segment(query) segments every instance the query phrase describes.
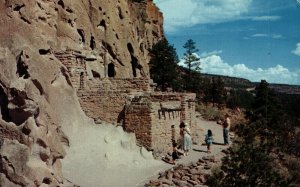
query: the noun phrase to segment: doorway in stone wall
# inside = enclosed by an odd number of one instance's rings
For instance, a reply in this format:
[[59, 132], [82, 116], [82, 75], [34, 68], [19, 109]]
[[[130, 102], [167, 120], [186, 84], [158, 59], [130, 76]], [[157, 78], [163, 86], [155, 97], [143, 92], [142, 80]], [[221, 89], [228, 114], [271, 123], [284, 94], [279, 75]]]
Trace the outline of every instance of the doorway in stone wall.
[[111, 64], [108, 64], [108, 77], [115, 77], [115, 65], [113, 63], [109, 63]]
[[84, 72], [81, 72], [80, 75], [80, 80], [79, 89], [84, 89]]
[[171, 139], [172, 143], [176, 142], [176, 138], [175, 125], [171, 125]]

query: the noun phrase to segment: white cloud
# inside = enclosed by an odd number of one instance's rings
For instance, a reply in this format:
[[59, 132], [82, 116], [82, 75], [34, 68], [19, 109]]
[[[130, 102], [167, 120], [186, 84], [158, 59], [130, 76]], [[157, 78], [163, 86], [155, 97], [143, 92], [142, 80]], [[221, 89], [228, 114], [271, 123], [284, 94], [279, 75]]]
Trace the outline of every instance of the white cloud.
[[222, 53], [222, 50], [217, 50], [210, 52], [206, 52], [206, 51], [202, 53], [201, 52], [200, 58], [202, 58], [213, 55], [217, 55]]
[[171, 32], [181, 27], [187, 27], [199, 24], [214, 23], [218, 23], [236, 20], [240, 19], [241, 15], [249, 11], [250, 5], [253, 0], [200, 0], [202, 1], [196, 0], [154, 0], [155, 4], [160, 8], [164, 15], [165, 24], [165, 28], [167, 32]]
[[[283, 37], [281, 34], [270, 34], [256, 33], [258, 34], [254, 34], [250, 37], [263, 38], [267, 38], [265, 37], [276, 39], [284, 38]], [[249, 39], [248, 37], [244, 37], [244, 38], [248, 38]]]
[[282, 18], [279, 16], [254, 16], [256, 17], [252, 17], [251, 20], [256, 21], [276, 21]]
[[280, 34], [274, 34], [273, 33], [272, 38], [277, 39], [283, 38], [284, 37]]
[[[248, 67], [244, 64], [239, 64], [231, 65], [223, 61], [221, 56], [213, 54], [213, 55], [202, 57], [200, 61], [201, 72], [204, 73], [215, 74], [236, 77], [245, 78], [251, 81], [255, 82], [259, 82], [264, 79], [270, 83], [274, 83], [293, 84], [300, 85], [300, 69], [298, 69], [291, 71], [283, 66], [278, 64], [276, 66], [264, 69], [262, 68], [253, 69]], [[182, 66], [183, 61], [179, 62]]]
[[263, 34], [259, 33], [257, 34], [253, 34], [252, 37], [268, 37], [270, 35], [266, 34]]
[[300, 56], [300, 41], [298, 44], [297, 42], [296, 49], [292, 51], [292, 53], [298, 56]]

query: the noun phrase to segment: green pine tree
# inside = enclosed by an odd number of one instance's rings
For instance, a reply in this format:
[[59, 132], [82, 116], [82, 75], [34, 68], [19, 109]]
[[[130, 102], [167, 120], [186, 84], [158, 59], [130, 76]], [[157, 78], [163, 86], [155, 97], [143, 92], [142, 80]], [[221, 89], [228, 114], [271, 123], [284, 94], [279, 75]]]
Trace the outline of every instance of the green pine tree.
[[197, 90], [200, 88], [200, 72], [199, 74], [200, 66], [200, 59], [195, 53], [199, 51], [196, 47], [195, 44], [195, 42], [191, 39], [189, 39], [184, 45], [185, 51], [183, 59], [184, 59], [184, 63], [187, 67], [186, 73], [183, 76], [183, 78], [186, 92], [187, 91], [198, 92]]
[[150, 75], [154, 82], [157, 83], [157, 87], [161, 89], [162, 91], [166, 91], [168, 87], [169, 88], [173, 88], [173, 90], [179, 90], [180, 88], [179, 78], [177, 68], [178, 59], [175, 48], [171, 45], [169, 43], [164, 37], [163, 39], [159, 41], [149, 50], [151, 54], [152, 57], [149, 64], [150, 68]]
[[184, 63], [187, 65], [188, 69], [188, 74], [191, 74], [191, 71], [194, 70], [200, 70], [200, 58], [196, 56], [196, 54], [195, 53], [199, 51], [196, 47], [195, 45], [196, 43], [191, 39], [189, 39], [184, 45], [183, 47], [187, 50], [186, 51], [184, 54]]

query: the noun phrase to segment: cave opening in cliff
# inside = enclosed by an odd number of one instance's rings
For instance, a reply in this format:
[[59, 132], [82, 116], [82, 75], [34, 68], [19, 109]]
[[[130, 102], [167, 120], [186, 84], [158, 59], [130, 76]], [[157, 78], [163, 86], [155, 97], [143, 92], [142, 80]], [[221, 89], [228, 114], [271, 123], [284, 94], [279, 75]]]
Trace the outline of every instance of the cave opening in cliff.
[[39, 53], [40, 55], [44, 55], [51, 54], [51, 50], [49, 49], [39, 49]]
[[109, 63], [111, 64], [108, 64], [108, 77], [115, 77], [115, 65], [113, 63]]
[[31, 76], [30, 75], [28, 71], [28, 65], [24, 62], [23, 57], [23, 52], [21, 52], [21, 54], [17, 56], [17, 68], [16, 75], [17, 73], [19, 77], [24, 77], [22, 78], [27, 79]]
[[20, 5], [16, 4], [16, 5], [13, 9], [13, 11], [19, 11], [24, 7], [26, 6], [24, 4]]
[[122, 20], [124, 17], [122, 13], [122, 11], [120, 7], [118, 5], [117, 10], [118, 8], [118, 14], [120, 19]]
[[106, 29], [106, 25], [105, 20], [101, 20], [100, 24], [97, 26], [100, 27], [105, 31]]
[[100, 73], [97, 72], [93, 70], [91, 70], [93, 77], [94, 78], [99, 78], [100, 79], [101, 78]]
[[58, 2], [58, 6], [59, 4], [64, 10], [65, 7], [64, 2], [61, 0], [59, 0]]
[[48, 184], [48, 185], [52, 183], [51, 179], [47, 177], [45, 177], [42, 182], [42, 183], [47, 184]]
[[130, 54], [133, 54], [134, 52], [134, 50], [131, 43], [128, 43], [127, 46], [127, 48]]
[[85, 43], [85, 41], [84, 30], [82, 29], [77, 29], [77, 31], [81, 38], [81, 42], [84, 43]]
[[138, 60], [134, 55], [134, 51], [133, 47], [131, 43], [127, 43], [127, 48], [131, 56], [131, 58], [132, 72], [134, 77], [137, 77], [137, 69], [139, 65]]
[[139, 65], [138, 63], [138, 59], [132, 55], [131, 56], [131, 61], [133, 76], [136, 77], [137, 77], [137, 69]]
[[144, 52], [144, 44], [142, 42], [140, 45], [140, 49], [143, 54]]
[[96, 46], [96, 42], [95, 41], [94, 36], [91, 36], [90, 43], [90, 47], [93, 51], [94, 50]]
[[4, 91], [4, 90], [0, 85], [0, 106], [2, 118], [4, 121], [9, 122], [11, 121], [11, 118], [9, 114], [8, 105], [8, 100], [7, 96]]

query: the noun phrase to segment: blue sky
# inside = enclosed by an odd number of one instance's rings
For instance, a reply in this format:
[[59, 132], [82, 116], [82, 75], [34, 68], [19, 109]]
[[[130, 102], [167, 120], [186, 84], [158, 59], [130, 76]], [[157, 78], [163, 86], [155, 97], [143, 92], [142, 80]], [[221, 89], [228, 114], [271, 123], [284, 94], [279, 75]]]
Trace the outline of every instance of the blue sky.
[[183, 45], [188, 39], [192, 39], [196, 42], [196, 46], [199, 50], [198, 54], [201, 59], [201, 72], [226, 75], [246, 78], [257, 82], [264, 79], [271, 83], [279, 83], [300, 85], [300, 0], [193, 0], [154, 0], [154, 2], [164, 14], [164, 26], [165, 34], [170, 43], [174, 45], [180, 58], [183, 56], [184, 50]]

